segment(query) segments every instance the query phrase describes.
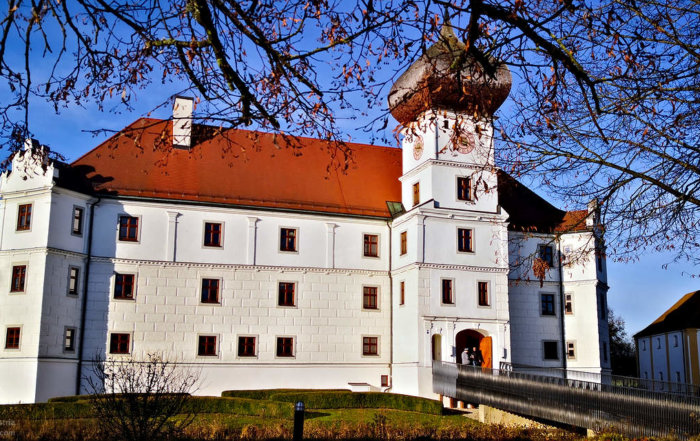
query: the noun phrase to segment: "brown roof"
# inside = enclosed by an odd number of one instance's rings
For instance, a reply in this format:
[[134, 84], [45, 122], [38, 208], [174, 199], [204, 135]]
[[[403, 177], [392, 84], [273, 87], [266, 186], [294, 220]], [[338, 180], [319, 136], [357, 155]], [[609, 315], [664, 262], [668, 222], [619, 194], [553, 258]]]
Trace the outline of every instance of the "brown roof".
[[556, 232], [583, 231], [587, 230], [586, 224], [587, 210], [565, 211], [558, 209], [536, 194], [531, 190], [506, 173], [498, 170], [498, 179], [499, 203], [509, 215], [509, 229], [515, 231], [549, 233]]
[[199, 130], [199, 139], [189, 151], [171, 147], [171, 122], [149, 119], [139, 119], [126, 129], [75, 161], [70, 168], [82, 172], [91, 182], [97, 192], [105, 194], [248, 206], [277, 208], [389, 218], [386, 201], [400, 201], [401, 149], [348, 143], [352, 155], [347, 170], [340, 146], [331, 142], [307, 138], [289, 138], [289, 144], [278, 135], [234, 129], [216, 133]]
[[[195, 125], [193, 129], [193, 147], [189, 150], [173, 148], [171, 141], [171, 121], [141, 118], [67, 167], [62, 166], [57, 185], [85, 193], [219, 204], [390, 218], [386, 201], [401, 201], [401, 149], [352, 143], [344, 145], [352, 152], [347, 167], [340, 146], [329, 141], [307, 138], [283, 138], [279, 135], [236, 129], [219, 131], [215, 128]], [[557, 231], [585, 230], [586, 210], [568, 212], [557, 209], [506, 173], [498, 171], [499, 203], [510, 215], [509, 230], [549, 233]]]
[[648, 326], [633, 336], [638, 338], [663, 333], [681, 330], [689, 328], [700, 328], [700, 290], [685, 295], [669, 309]]

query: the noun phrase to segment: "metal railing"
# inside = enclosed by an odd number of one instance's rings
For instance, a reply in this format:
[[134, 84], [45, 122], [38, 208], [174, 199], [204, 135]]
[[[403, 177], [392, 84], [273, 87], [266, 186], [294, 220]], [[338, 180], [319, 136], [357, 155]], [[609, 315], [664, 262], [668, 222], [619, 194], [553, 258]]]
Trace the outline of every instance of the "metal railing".
[[555, 375], [544, 375], [522, 370], [518, 367], [500, 370], [469, 366], [445, 362], [433, 362], [433, 389], [436, 393], [463, 401], [482, 404], [525, 416], [596, 430], [612, 427], [631, 436], [663, 436], [673, 434], [683, 439], [700, 433], [700, 397], [689, 395], [621, 385], [612, 380], [590, 381], [572, 377], [572, 371]]
[[553, 367], [540, 367], [521, 364], [517, 364], [501, 362], [499, 366], [500, 371], [516, 372], [524, 374], [528, 373], [537, 376], [547, 376], [605, 384], [637, 389], [686, 395], [689, 396], [700, 396], [700, 385], [655, 380], [613, 375], [609, 373], [601, 372], [595, 372], [579, 371]]

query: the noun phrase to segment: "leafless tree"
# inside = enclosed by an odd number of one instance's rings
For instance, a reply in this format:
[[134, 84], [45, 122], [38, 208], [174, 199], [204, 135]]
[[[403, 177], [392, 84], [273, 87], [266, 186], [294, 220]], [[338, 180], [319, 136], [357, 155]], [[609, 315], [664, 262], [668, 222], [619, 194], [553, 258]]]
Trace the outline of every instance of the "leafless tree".
[[[700, 183], [700, 148], [698, 144], [700, 40], [700, 8], [697, 0], [543, 0], [502, 2], [495, 0], [266, 0], [133, 0], [125, 3], [109, 0], [7, 0], [8, 8], [0, 27], [0, 72], [12, 92], [0, 109], [3, 135], [18, 147], [31, 130], [30, 104], [33, 99], [47, 99], [59, 108], [88, 101], [110, 107], [115, 99], [128, 108], [137, 91], [157, 81], [170, 82], [201, 98], [198, 114], [208, 125], [230, 127], [253, 124], [255, 128], [343, 141], [338, 118], [367, 117], [365, 129], [381, 139], [390, 120], [385, 111], [387, 86], [437, 38], [445, 16], [449, 17], [466, 53], [454, 63], [478, 62], [488, 72], [493, 72], [492, 60], [505, 60], [519, 84], [498, 123], [503, 142], [499, 147], [499, 165], [516, 176], [528, 174], [576, 207], [594, 197], [599, 199], [616, 255], [633, 257], [645, 248], [672, 249], [678, 258], [698, 261], [698, 187]], [[41, 53], [42, 70], [31, 63]], [[352, 154], [340, 144], [349, 162]], [[378, 109], [370, 119], [367, 108]]]
[[143, 441], [167, 438], [178, 434], [193, 422], [196, 415], [195, 408], [191, 404], [190, 395], [197, 387], [199, 374], [168, 360], [157, 354], [148, 354], [142, 362], [131, 357], [124, 359], [96, 357], [92, 362], [91, 375], [86, 377], [87, 389], [90, 396], [90, 401], [104, 439]]

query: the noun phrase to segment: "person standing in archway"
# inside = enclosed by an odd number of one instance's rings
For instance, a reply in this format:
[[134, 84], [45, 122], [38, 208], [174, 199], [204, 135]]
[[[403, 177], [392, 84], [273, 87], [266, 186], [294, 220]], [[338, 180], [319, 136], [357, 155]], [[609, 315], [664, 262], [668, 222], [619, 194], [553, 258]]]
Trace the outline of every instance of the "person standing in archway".
[[470, 364], [469, 361], [470, 361], [469, 358], [470, 355], [467, 347], [465, 347], [462, 352], [461, 355], [461, 363], [464, 364]]

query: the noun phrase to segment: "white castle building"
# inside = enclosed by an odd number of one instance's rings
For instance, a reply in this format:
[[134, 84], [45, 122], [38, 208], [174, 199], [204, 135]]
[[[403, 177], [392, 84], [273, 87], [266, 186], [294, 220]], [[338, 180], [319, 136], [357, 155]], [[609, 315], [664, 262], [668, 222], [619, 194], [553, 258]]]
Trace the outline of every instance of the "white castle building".
[[449, 32], [395, 83], [390, 96], [391, 113], [405, 126], [402, 149], [353, 144], [347, 169], [336, 144], [314, 139], [294, 139], [289, 147], [281, 136], [235, 129], [221, 131], [192, 123], [192, 99], [176, 98], [174, 122], [141, 118], [70, 165], [47, 160], [44, 148], [31, 143], [12, 158], [12, 169], [0, 178], [0, 335], [0, 403], [35, 402], [85, 391], [81, 381], [95, 355], [138, 358], [155, 351], [201, 371], [200, 394], [217, 394], [226, 389], [277, 388], [363, 388], [432, 397], [431, 360], [460, 361], [463, 348], [480, 346], [486, 366], [497, 368], [501, 362], [599, 372], [609, 370], [605, 259], [595, 207], [574, 213], [558, 210], [495, 166], [492, 116], [510, 90], [510, 73], [502, 65], [494, 78], [486, 78], [473, 62], [458, 73], [448, 69], [459, 46]]

